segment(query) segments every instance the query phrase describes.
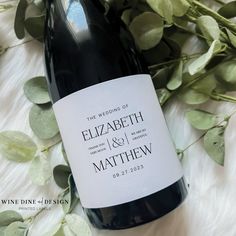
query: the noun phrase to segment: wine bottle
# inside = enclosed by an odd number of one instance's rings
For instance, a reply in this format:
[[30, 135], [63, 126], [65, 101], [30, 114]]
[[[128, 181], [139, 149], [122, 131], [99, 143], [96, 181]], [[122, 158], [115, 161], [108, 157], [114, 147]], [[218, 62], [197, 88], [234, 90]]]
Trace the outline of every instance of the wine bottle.
[[45, 34], [45, 60], [48, 83], [54, 110], [73, 175], [79, 194], [82, 206], [91, 223], [96, 227], [102, 229], [123, 229], [140, 225], [158, 218], [173, 210], [182, 203], [186, 196], [187, 192], [183, 177], [183, 172], [168, 131], [156, 94], [152, 81], [140, 52], [137, 48], [131, 35], [124, 25], [118, 19], [112, 20], [105, 16], [103, 5], [97, 0], [49, 0], [47, 7]]

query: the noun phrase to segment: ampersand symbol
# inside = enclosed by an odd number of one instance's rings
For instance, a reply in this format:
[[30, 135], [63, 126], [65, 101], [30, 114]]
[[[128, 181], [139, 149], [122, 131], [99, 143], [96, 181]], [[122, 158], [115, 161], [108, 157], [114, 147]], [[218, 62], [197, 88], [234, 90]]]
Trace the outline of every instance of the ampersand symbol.
[[112, 145], [115, 149], [116, 148], [120, 146], [123, 146], [125, 141], [124, 140], [123, 138], [118, 138], [120, 139], [116, 138], [114, 138], [112, 139], [113, 143]]

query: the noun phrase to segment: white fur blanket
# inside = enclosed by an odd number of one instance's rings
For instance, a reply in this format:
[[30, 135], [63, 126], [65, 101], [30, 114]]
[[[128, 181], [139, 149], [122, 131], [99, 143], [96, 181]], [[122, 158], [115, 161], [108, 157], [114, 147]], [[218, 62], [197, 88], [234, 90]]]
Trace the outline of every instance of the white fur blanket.
[[[231, 119], [225, 136], [226, 142], [226, 154], [225, 167], [220, 167], [211, 160], [204, 151], [200, 142], [191, 147], [186, 153], [183, 161], [183, 165], [186, 179], [190, 186], [188, 197], [184, 204], [173, 212], [158, 220], [148, 224], [128, 230], [116, 231], [97, 231], [93, 229], [93, 236], [206, 236], [236, 236], [236, 206], [235, 202], [236, 196], [236, 179], [235, 175], [236, 171], [236, 116]], [[34, 41], [27, 44], [9, 49], [5, 54], [0, 57], [0, 131], [7, 130], [19, 130], [25, 132], [33, 137], [37, 140], [33, 135], [28, 123], [28, 113], [31, 106], [23, 94], [23, 85], [26, 80], [38, 75], [44, 75], [44, 69], [41, 45]], [[29, 164], [17, 164], [0, 157], [0, 199], [35, 199], [43, 197], [49, 199], [56, 198], [57, 194], [61, 191], [55, 184], [53, 180], [46, 186], [42, 187], [38, 187], [31, 182], [27, 175]], [[199, 137], [200, 133], [193, 130], [184, 118], [185, 106], [178, 102], [173, 102], [165, 111], [165, 113], [170, 131], [177, 147], [181, 149], [185, 147]], [[63, 213], [60, 206], [56, 206], [49, 210], [44, 212], [38, 216], [30, 230], [30, 236], [41, 236], [62, 219]], [[8, 46], [18, 44], [20, 41], [16, 39], [13, 31], [14, 9], [0, 14], [0, 45]], [[230, 114], [236, 108], [233, 104], [210, 102], [206, 106], [215, 112], [222, 112]], [[0, 210], [13, 209], [18, 211], [26, 217], [36, 213], [32, 210], [19, 210], [19, 205], [13, 205], [9, 204], [5, 205], [1, 203]], [[60, 150], [60, 147], [56, 147], [51, 153], [51, 161], [52, 167], [59, 163], [64, 163]], [[82, 214], [80, 207], [76, 210]], [[190, 42], [190, 46], [195, 45], [194, 42]]]

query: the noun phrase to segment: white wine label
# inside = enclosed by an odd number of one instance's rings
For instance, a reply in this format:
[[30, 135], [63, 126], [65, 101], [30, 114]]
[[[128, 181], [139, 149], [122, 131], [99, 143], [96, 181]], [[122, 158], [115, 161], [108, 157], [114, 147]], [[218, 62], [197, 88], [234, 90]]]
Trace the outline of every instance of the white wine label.
[[85, 88], [66, 97], [60, 100], [54, 104], [54, 109], [61, 133], [65, 148], [83, 207], [88, 208], [100, 208], [112, 206], [128, 202], [142, 198], [161, 190], [169, 186], [179, 180], [183, 175], [182, 169], [176, 154], [174, 146], [168, 132], [164, 117], [156, 95], [150, 75], [141, 74], [116, 79]]

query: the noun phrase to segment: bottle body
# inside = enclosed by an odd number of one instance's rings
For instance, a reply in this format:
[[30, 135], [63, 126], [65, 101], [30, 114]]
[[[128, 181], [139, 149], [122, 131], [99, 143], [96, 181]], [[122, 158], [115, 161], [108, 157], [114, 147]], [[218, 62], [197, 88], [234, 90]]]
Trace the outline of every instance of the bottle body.
[[170, 139], [164, 119], [150, 77], [129, 33], [118, 25], [111, 25], [103, 15], [102, 8], [96, 1], [71, 1], [65, 5], [61, 0], [56, 0], [48, 6], [45, 46], [45, 58], [49, 85], [56, 115], [63, 140], [84, 210], [92, 224], [97, 228], [106, 229], [121, 229], [131, 227], [145, 223], [160, 217], [177, 207], [187, 195], [181, 167]]

